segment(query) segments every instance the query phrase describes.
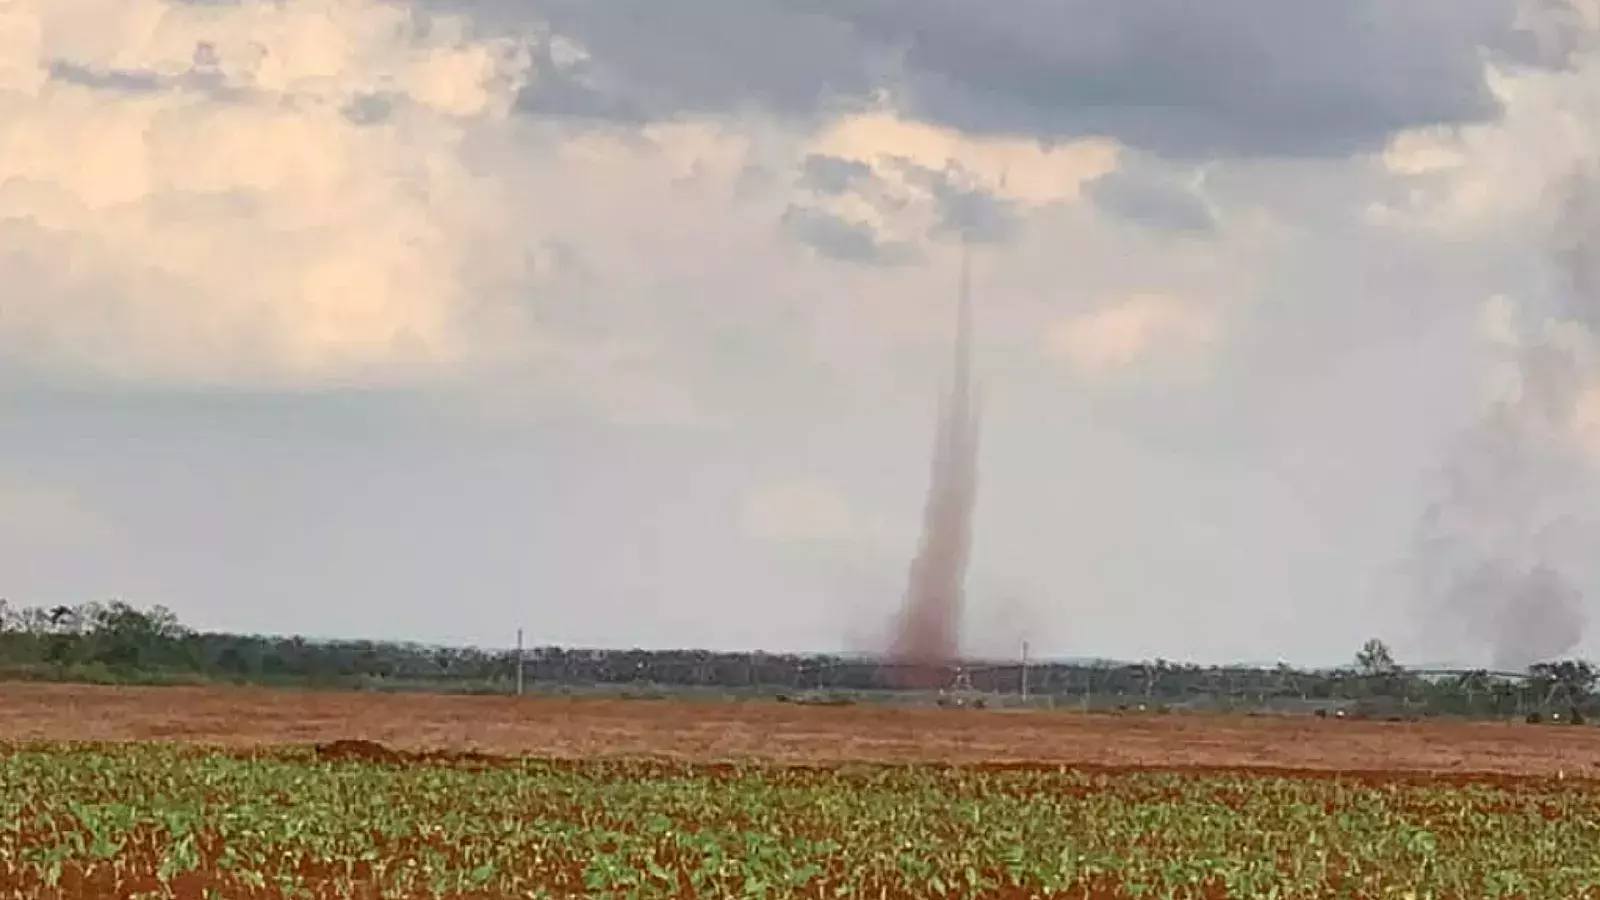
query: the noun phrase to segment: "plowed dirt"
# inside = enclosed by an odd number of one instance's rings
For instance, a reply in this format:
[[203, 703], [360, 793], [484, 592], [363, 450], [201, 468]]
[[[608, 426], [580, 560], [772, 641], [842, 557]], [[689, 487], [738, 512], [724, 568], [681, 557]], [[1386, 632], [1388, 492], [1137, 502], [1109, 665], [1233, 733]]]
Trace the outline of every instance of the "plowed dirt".
[[871, 706], [815, 707], [769, 702], [546, 697], [480, 697], [404, 694], [298, 692], [255, 688], [119, 687], [12, 683], [0, 685], [0, 740], [179, 741], [242, 747], [285, 744], [322, 744], [332, 755], [442, 751], [563, 758], [650, 757], [700, 761], [757, 760], [791, 763], [842, 762], [1050, 763], [1118, 767], [1235, 767], [1322, 771], [1487, 773], [1600, 778], [1600, 727], [1461, 721], [1381, 722], [1330, 719], [1169, 714], [1090, 715], [1058, 710], [952, 710]]

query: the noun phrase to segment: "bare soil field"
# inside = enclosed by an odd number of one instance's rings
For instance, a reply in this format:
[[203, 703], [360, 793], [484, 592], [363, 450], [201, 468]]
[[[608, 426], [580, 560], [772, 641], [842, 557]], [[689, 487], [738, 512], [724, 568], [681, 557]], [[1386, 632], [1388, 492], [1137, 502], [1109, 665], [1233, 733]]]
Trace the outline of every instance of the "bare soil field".
[[179, 741], [240, 747], [367, 740], [402, 750], [448, 750], [561, 758], [658, 757], [692, 761], [1032, 763], [1131, 768], [1249, 768], [1331, 772], [1492, 774], [1600, 778], [1600, 728], [1489, 722], [1383, 722], [1265, 716], [1158, 714], [1095, 715], [1051, 710], [955, 710], [866, 706], [816, 707], [754, 701], [726, 702], [528, 696], [524, 698], [292, 691], [257, 688], [127, 687], [14, 683], [0, 685], [0, 741]]

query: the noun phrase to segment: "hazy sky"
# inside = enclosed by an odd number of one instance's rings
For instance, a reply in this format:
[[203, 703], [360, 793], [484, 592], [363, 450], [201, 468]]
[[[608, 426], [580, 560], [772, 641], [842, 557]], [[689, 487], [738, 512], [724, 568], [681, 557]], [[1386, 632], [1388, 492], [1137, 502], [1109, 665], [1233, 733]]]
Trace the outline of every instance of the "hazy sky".
[[[831, 650], [873, 646], [899, 603], [917, 534], [963, 235], [973, 242], [985, 419], [966, 642], [973, 653], [1006, 653], [1025, 635], [1039, 654], [1341, 662], [1375, 634], [1412, 659], [1488, 660], [1487, 649], [1430, 637], [1403, 571], [1450, 445], [1506, 389], [1516, 352], [1564, 289], [1550, 256], [1550, 185], [1600, 148], [1596, 0], [468, 0], [411, 5], [365, 0], [0, 0], [0, 597], [45, 604], [112, 598], [168, 606], [197, 627], [506, 644], [519, 624], [535, 643]], [[1575, 391], [1561, 438], [1600, 461], [1600, 389]], [[1567, 573], [1596, 609], [1600, 568], [1580, 551]]]

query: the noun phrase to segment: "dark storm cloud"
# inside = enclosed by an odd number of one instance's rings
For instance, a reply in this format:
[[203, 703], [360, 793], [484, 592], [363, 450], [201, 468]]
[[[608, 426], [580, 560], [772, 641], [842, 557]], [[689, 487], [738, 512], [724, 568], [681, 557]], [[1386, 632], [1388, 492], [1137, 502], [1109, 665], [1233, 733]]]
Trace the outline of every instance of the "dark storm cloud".
[[938, 212], [934, 236], [955, 236], [972, 243], [1001, 243], [1013, 237], [1021, 224], [1021, 217], [1014, 202], [994, 194], [977, 185], [959, 165], [952, 164], [938, 171], [901, 158], [895, 162], [907, 182], [920, 187], [932, 197]]
[[972, 131], [1030, 134], [1049, 139], [1099, 132], [1169, 155], [1342, 153], [1376, 145], [1396, 129], [1427, 123], [1477, 121], [1499, 112], [1484, 82], [1478, 46], [1503, 43], [1509, 34], [1512, 0], [1422, 0], [1401, 5], [1384, 0], [1327, 3], [1320, 0], [1219, 0], [1203, 4], [1174, 0], [1105, 3], [1094, 0], [1019, 0], [992, 6], [941, 0], [877, 0], [852, 16], [864, 33], [904, 48], [917, 113]]
[[200, 41], [192, 51], [190, 68], [180, 74], [167, 74], [143, 68], [101, 68], [68, 59], [54, 59], [48, 65], [47, 70], [52, 81], [117, 94], [147, 94], [168, 91], [182, 91], [205, 96], [209, 99], [222, 102], [244, 99], [249, 95], [248, 89], [229, 85], [219, 67], [219, 57], [213, 45]]
[[939, 230], [946, 234], [956, 236], [973, 243], [1002, 243], [1013, 237], [1021, 226], [1021, 217], [1013, 202], [978, 188], [966, 188], [950, 186], [936, 195], [940, 211]]
[[353, 123], [364, 125], [380, 124], [388, 120], [394, 110], [395, 97], [384, 93], [372, 93], [358, 96], [346, 105], [343, 110], [345, 117]]
[[515, 105], [522, 112], [552, 117], [597, 119], [626, 124], [643, 123], [648, 117], [643, 108], [617, 86], [606, 84], [602, 78], [596, 83], [598, 73], [586, 62], [561, 67], [556, 64], [547, 47], [540, 47], [534, 55], [531, 82], [519, 92]]
[[1085, 185], [1085, 194], [1097, 207], [1139, 225], [1181, 234], [1204, 235], [1212, 233], [1218, 224], [1212, 211], [1194, 191], [1170, 178], [1135, 170], [1118, 170], [1094, 179]]
[[871, 167], [860, 161], [823, 154], [809, 154], [800, 165], [799, 186], [827, 196], [837, 196], [848, 192], [854, 185], [874, 179]]
[[[590, 98], [598, 104], [597, 117], [614, 117], [610, 104], [621, 103], [659, 117], [688, 112], [720, 112], [755, 106], [785, 115], [808, 115], [822, 108], [830, 97], [860, 97], [873, 86], [865, 45], [846, 20], [810, 14], [765, 0], [689, 0], [679, 3], [626, 0], [596, 4], [582, 0], [490, 0], [458, 4], [476, 9], [487, 7], [500, 16], [537, 20], [558, 35], [573, 38], [592, 56], [579, 67], [607, 86]], [[537, 106], [537, 97], [546, 89], [536, 82], [529, 85], [523, 106]]]
[[821, 255], [838, 261], [870, 265], [897, 265], [912, 261], [916, 256], [915, 249], [901, 242], [885, 240], [869, 224], [848, 220], [822, 209], [791, 205], [780, 219], [780, 229], [790, 237], [810, 247]]
[[1541, 41], [1512, 27], [1516, 0], [1213, 0], [1207, 4], [1184, 0], [1005, 0], [995, 3], [947, 0], [653, 0], [457, 0], [488, 19], [516, 17], [574, 39], [592, 54], [586, 65], [602, 78], [580, 92], [553, 78], [531, 85], [523, 106], [611, 118], [634, 109], [652, 117], [758, 109], [802, 118], [853, 106], [886, 87], [909, 114], [969, 131], [1030, 136], [1048, 141], [1102, 133], [1169, 156], [1286, 154], [1335, 155], [1377, 146], [1397, 129], [1428, 124], [1483, 121], [1500, 113], [1482, 70], [1483, 49], [1524, 62], [1560, 63], [1559, 38]]
[[[926, 235], [933, 239], [954, 238], [973, 243], [999, 243], [1011, 239], [1022, 224], [1016, 204], [979, 186], [962, 167], [953, 163], [939, 170], [903, 158], [888, 158], [882, 162], [893, 177], [888, 180], [864, 162], [822, 154], [810, 154], [799, 164], [794, 185], [818, 198], [849, 196], [890, 219], [918, 202], [929, 204], [934, 217]], [[783, 218], [783, 231], [829, 257], [845, 261], [899, 264], [913, 257], [904, 245], [882, 242], [868, 225], [839, 218], [836, 214], [809, 204], [790, 205]]]
[[66, 60], [55, 60], [49, 66], [49, 74], [53, 80], [96, 89], [132, 93], [143, 93], [159, 91], [168, 88], [167, 83], [156, 73], [143, 70], [98, 70]]

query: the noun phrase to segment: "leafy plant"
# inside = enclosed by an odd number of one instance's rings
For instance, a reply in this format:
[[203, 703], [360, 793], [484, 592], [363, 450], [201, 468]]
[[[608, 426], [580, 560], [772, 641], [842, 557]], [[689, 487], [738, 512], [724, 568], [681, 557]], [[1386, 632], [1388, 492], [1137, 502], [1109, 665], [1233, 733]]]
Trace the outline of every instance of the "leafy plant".
[[1389, 898], [1569, 900], [1600, 896], [1600, 788], [1572, 781], [1464, 782], [1227, 774], [873, 766], [798, 768], [602, 761], [408, 764], [318, 761], [309, 752], [251, 756], [157, 744], [61, 745], [14, 746], [0, 755], [0, 897], [76, 900], [80, 898], [503, 898], [1016, 898]]

